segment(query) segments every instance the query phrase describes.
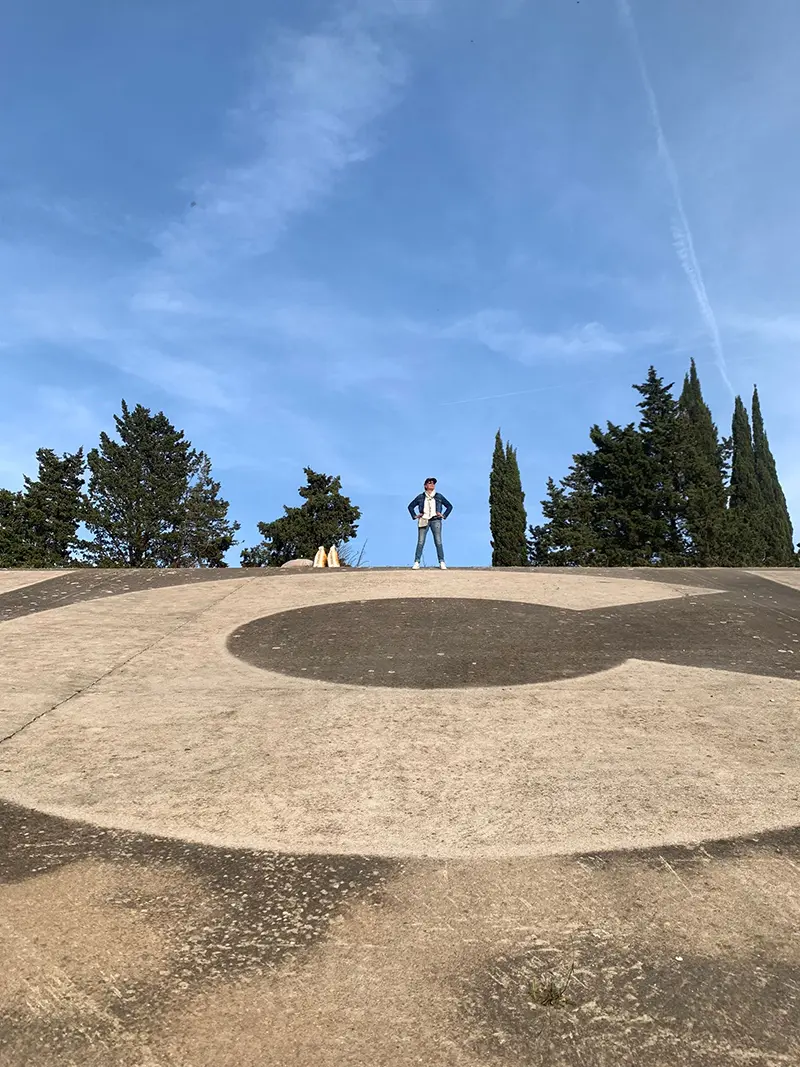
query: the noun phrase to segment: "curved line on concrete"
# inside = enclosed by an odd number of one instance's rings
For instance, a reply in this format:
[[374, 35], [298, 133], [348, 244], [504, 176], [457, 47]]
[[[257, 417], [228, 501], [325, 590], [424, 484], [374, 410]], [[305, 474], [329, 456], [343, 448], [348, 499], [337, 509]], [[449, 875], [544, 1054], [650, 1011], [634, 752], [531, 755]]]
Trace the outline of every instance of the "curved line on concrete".
[[[672, 862], [704, 857], [704, 853], [714, 853], [713, 858], [735, 857], [742, 853], [766, 849], [781, 855], [784, 850], [800, 849], [800, 824], [778, 826], [751, 833], [682, 842], [593, 850], [579, 850], [450, 857], [419, 854], [391, 855], [369, 852], [340, 852], [261, 848], [200, 841], [181, 837], [90, 822], [83, 818], [69, 816], [6, 799], [0, 799], [0, 814], [8, 815], [0, 820], [5, 841], [0, 857], [7, 854], [10, 823], [26, 818], [44, 819], [53, 823], [66, 834], [71, 835], [77, 830], [87, 832], [92, 840], [107, 835], [126, 843], [203, 851], [220, 855], [232, 854], [251, 856], [289, 856], [311, 860], [345, 862], [348, 858], [374, 861], [399, 867], [405, 862], [438, 864], [449, 862], [476, 864], [561, 858], [600, 864], [606, 862]], [[0, 858], [0, 884], [3, 880], [2, 862]]]

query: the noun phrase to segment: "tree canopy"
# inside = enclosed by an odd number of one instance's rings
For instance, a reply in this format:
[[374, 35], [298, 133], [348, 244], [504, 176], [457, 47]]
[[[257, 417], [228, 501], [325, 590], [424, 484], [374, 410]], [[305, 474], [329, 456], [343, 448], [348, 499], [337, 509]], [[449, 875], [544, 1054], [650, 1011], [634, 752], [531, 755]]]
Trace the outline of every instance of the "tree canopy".
[[558, 484], [550, 477], [542, 504], [543, 522], [529, 528], [529, 558], [532, 565], [631, 566], [785, 566], [797, 563], [789, 514], [765, 430], [757, 389], [752, 399], [753, 426], [741, 398], [735, 400], [731, 439], [721, 440], [703, 395], [693, 359], [678, 400], [652, 366], [645, 382], [633, 387], [640, 394], [638, 423], [590, 427], [591, 449], [574, 455], [569, 472]]
[[114, 416], [118, 441], [101, 432], [99, 447], [91, 450], [87, 457], [89, 476], [85, 521], [92, 539], [85, 545], [88, 558], [99, 566], [135, 567], [225, 566], [224, 554], [234, 543], [239, 524], [227, 519], [228, 502], [219, 497], [220, 484], [213, 479], [209, 457], [193, 449], [183, 431], [177, 430], [162, 412], [153, 414], [139, 403], [131, 410], [123, 399], [120, 414]]
[[312, 559], [320, 546], [338, 548], [356, 537], [358, 520], [361, 516], [360, 509], [352, 503], [349, 497], [342, 494], [340, 477], [317, 472], [305, 467], [306, 484], [298, 489], [303, 505], [291, 507], [284, 505], [284, 515], [269, 522], [258, 522], [258, 528], [263, 540], [254, 547], [245, 549], [241, 553], [242, 565], [248, 567], [279, 566], [291, 560], [301, 558]]
[[82, 546], [78, 530], [84, 511], [83, 488], [85, 465], [82, 449], [59, 456], [51, 449], [41, 447], [37, 452], [38, 476], [34, 479], [27, 475], [23, 476], [24, 486], [18, 493], [0, 489], [0, 566], [39, 568], [72, 566]]

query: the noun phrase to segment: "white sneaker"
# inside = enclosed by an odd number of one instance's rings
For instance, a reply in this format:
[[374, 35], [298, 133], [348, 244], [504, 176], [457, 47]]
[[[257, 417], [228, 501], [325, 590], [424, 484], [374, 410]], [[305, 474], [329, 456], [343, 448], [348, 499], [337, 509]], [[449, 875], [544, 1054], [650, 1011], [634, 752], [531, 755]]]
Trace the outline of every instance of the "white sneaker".
[[443, 560], [439, 565], [440, 569], [445, 570], [447, 569], [447, 565]]
[[420, 563], [417, 561], [415, 561], [412, 566], [412, 569], [420, 569]]

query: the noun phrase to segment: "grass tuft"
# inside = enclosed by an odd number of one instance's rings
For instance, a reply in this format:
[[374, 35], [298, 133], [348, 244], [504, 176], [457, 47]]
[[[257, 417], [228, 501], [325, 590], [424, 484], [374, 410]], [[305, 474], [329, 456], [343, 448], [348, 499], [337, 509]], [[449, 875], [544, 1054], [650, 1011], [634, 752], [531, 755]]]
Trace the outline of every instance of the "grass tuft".
[[574, 973], [574, 961], [563, 978], [553, 973], [548, 974], [542, 979], [533, 978], [529, 987], [529, 994], [534, 1003], [539, 1006], [552, 1007], [565, 1006], [572, 1003], [566, 994]]

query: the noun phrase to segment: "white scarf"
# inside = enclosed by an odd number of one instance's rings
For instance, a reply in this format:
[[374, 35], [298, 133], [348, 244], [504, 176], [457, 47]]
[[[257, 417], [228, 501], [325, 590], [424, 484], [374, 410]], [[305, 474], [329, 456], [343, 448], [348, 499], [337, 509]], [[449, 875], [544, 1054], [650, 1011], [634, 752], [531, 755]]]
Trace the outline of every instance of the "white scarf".
[[429, 522], [436, 514], [437, 510], [435, 496], [435, 491], [429, 494], [426, 490], [424, 505], [423, 515]]

